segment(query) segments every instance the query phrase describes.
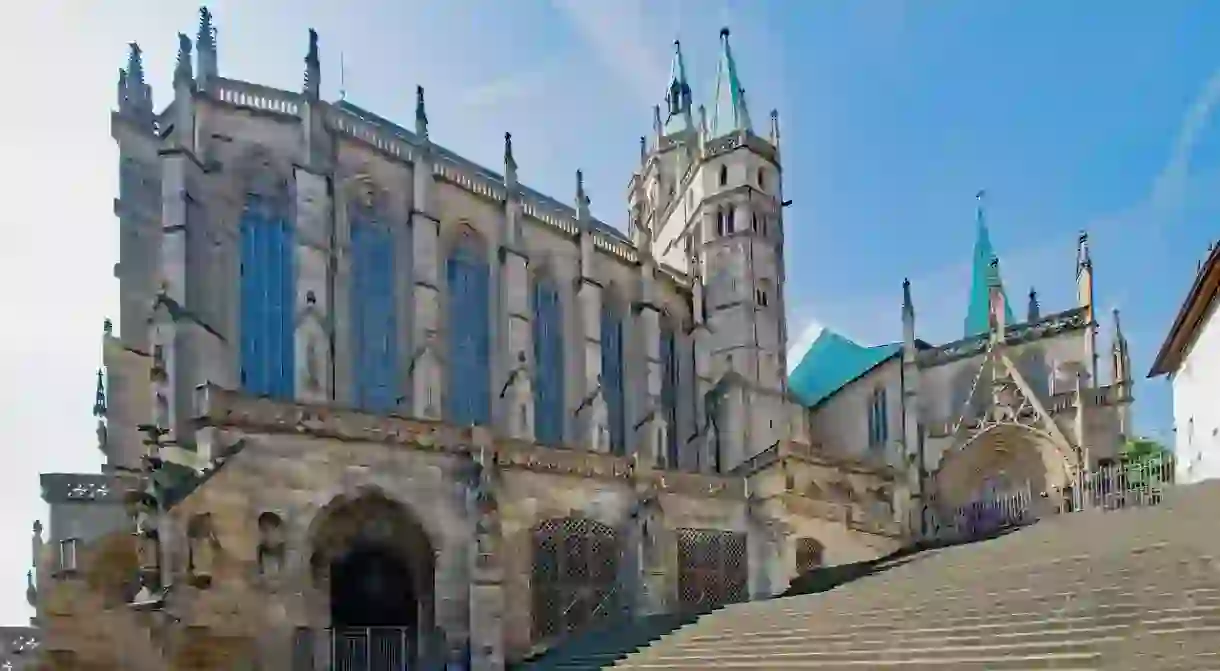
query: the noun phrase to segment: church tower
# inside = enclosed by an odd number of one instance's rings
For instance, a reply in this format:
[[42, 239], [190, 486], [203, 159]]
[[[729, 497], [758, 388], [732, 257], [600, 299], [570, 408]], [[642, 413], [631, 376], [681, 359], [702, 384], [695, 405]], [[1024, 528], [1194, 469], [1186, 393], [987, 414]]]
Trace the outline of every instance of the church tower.
[[680, 46], [676, 43], [664, 110], [654, 110], [654, 139], [643, 146], [641, 169], [632, 183], [631, 202], [633, 237], [650, 245], [656, 259], [688, 273], [692, 280], [692, 336], [694, 340], [699, 449], [705, 470], [725, 472], [786, 437], [791, 413], [787, 403], [786, 330], [783, 290], [784, 281], [781, 170], [778, 143], [778, 118], [773, 111], [769, 138], [755, 133], [730, 41], [730, 31], [722, 29], [713, 104], [694, 111]]

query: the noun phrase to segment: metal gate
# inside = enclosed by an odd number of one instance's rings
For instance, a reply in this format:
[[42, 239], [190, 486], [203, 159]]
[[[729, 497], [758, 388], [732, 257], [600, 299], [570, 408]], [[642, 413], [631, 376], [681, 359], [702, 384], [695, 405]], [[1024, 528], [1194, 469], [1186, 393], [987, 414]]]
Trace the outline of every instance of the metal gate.
[[604, 618], [612, 612], [619, 557], [618, 541], [613, 528], [594, 519], [568, 517], [544, 520], [533, 531], [533, 558], [531, 586], [532, 634], [536, 642], [576, 632]]
[[747, 537], [745, 533], [717, 530], [695, 529], [677, 529], [679, 605], [684, 610], [706, 610], [728, 603], [748, 600], [748, 562]]

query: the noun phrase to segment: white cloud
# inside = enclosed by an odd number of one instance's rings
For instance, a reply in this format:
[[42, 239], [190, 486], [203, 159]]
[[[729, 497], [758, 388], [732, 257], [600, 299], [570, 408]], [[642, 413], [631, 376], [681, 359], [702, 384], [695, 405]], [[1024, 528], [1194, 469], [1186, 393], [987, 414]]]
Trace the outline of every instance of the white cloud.
[[1220, 103], [1220, 69], [1216, 69], [1212, 74], [1187, 110], [1175, 136], [1169, 158], [1154, 182], [1148, 199], [1153, 209], [1163, 217], [1177, 215], [1184, 206], [1187, 195], [1192, 155], [1194, 148], [1205, 132], [1215, 109]]
[[546, 86], [549, 74], [546, 67], [534, 70], [510, 74], [467, 89], [460, 93], [458, 97], [460, 104], [468, 108], [479, 110], [486, 109], [540, 95]]
[[802, 325], [790, 330], [798, 335], [790, 341], [787, 354], [788, 371], [792, 372], [825, 328], [821, 323], [812, 319], [803, 319], [798, 322]]
[[[643, 102], [650, 105], [655, 104], [664, 87], [667, 70], [666, 55], [657, 49], [666, 42], [652, 39], [650, 28], [651, 22], [646, 17], [645, 3], [641, 0], [621, 0], [611, 3], [588, 2], [584, 0], [551, 0], [553, 5], [572, 25], [607, 68], [633, 90]], [[652, 5], [652, 12], [659, 11]]]

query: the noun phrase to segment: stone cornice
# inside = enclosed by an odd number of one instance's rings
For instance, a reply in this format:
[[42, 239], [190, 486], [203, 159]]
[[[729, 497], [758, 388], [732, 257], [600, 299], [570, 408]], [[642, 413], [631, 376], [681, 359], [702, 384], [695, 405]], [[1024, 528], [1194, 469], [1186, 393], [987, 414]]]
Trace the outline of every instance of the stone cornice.
[[638, 468], [630, 457], [578, 450], [554, 449], [528, 442], [501, 437], [482, 427], [460, 427], [437, 421], [378, 415], [330, 406], [283, 402], [251, 397], [212, 385], [196, 388], [195, 419], [197, 426], [230, 429], [245, 433], [292, 434], [350, 442], [367, 442], [401, 446], [408, 449], [461, 455], [481, 451], [501, 468], [634, 483], [658, 492], [703, 497], [745, 498], [745, 478]]
[[734, 472], [741, 475], [748, 476], [760, 473], [787, 462], [792, 461], [827, 467], [849, 474], [870, 475], [888, 482], [896, 479], [899, 475], [899, 470], [888, 464], [870, 462], [830, 452], [820, 446], [792, 441], [781, 441], [769, 448], [759, 453], [736, 468]]

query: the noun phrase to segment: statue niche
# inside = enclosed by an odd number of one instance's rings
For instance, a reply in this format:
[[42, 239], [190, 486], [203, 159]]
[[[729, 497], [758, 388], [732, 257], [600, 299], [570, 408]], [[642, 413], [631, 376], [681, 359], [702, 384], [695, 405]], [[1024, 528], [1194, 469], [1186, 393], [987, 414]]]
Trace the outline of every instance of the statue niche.
[[216, 555], [218, 546], [210, 513], [194, 515], [188, 524], [187, 531], [188, 553], [188, 571], [189, 581], [192, 586], [202, 589], [209, 587], [212, 582]]
[[268, 578], [275, 578], [282, 572], [286, 545], [284, 537], [283, 522], [279, 515], [272, 512], [265, 512], [259, 515], [257, 522], [259, 534], [259, 542], [257, 548], [257, 559], [259, 575]]

